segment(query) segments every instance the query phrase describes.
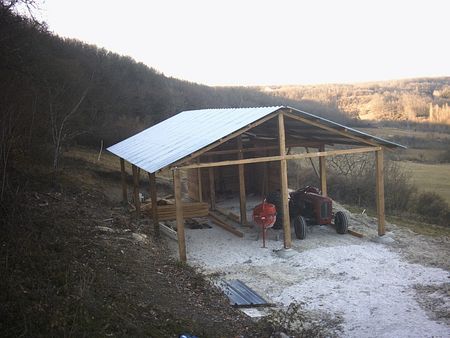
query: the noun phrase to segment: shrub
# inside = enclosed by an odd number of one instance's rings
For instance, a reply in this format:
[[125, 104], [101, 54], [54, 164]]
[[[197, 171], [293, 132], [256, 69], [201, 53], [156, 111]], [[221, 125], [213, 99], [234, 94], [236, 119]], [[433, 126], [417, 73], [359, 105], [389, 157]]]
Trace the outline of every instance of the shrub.
[[291, 303], [286, 309], [270, 310], [266, 317], [262, 318], [258, 324], [259, 328], [269, 337], [282, 336], [281, 333], [291, 336], [300, 338], [307, 337], [338, 337], [342, 331], [342, 327], [343, 319], [341, 315], [333, 315], [329, 313], [310, 310], [306, 309], [305, 303], [301, 302]]
[[[339, 158], [337, 157], [330, 162], [332, 171], [328, 181], [328, 190], [331, 197], [337, 200], [354, 205], [370, 207], [375, 205], [376, 189], [375, 168], [373, 158], [371, 159], [369, 154], [363, 155], [349, 155]], [[408, 173], [399, 166], [397, 162], [386, 159], [384, 165], [385, 195], [385, 206], [387, 211], [402, 211], [407, 210], [409, 203], [416, 191], [415, 187], [411, 182]]]
[[425, 218], [426, 219], [439, 224], [448, 226], [450, 222], [450, 210], [449, 206], [445, 200], [442, 196], [434, 192], [423, 192], [425, 193], [418, 194], [412, 202], [412, 211]]

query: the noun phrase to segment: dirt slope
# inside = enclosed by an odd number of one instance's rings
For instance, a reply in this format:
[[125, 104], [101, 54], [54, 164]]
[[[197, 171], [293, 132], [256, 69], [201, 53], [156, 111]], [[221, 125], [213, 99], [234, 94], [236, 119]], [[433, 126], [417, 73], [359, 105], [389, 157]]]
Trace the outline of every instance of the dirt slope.
[[[108, 184], [108, 180], [88, 172], [91, 164], [77, 161], [78, 167], [73, 164], [66, 168], [57, 189], [51, 188], [48, 179], [28, 177], [28, 188], [13, 205], [15, 212], [5, 221], [0, 230], [0, 331], [5, 337], [28, 336], [116, 336], [177, 337], [180, 332], [190, 332], [202, 337], [230, 337], [255, 331], [253, 322], [229, 305], [223, 295], [197, 272], [171, 258], [163, 244], [144, 234], [148, 230], [148, 226], [134, 222], [128, 213], [117, 202], [113, 202], [97, 187]], [[76, 178], [84, 176], [84, 181]]]

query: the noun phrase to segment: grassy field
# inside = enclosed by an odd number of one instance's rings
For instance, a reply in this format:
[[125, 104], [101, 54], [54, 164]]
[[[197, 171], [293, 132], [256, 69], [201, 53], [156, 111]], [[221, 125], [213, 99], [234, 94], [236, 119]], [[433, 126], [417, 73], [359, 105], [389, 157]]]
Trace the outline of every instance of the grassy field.
[[413, 162], [401, 162], [402, 167], [410, 173], [413, 181], [417, 186], [420, 191], [433, 191], [441, 195], [450, 203], [450, 164], [429, 164]]

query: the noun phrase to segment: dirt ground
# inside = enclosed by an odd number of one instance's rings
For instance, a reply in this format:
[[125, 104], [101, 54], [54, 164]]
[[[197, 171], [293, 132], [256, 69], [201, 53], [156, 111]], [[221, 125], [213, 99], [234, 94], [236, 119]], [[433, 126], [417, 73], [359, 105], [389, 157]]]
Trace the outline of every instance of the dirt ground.
[[[445, 236], [431, 237], [417, 234], [406, 228], [388, 223], [386, 236], [378, 238], [376, 220], [364, 214], [352, 214], [346, 211], [350, 218], [350, 228], [364, 235], [362, 239], [349, 235], [339, 235], [330, 226], [311, 227], [305, 240], [293, 240], [293, 250], [286, 252], [281, 249], [283, 245], [281, 230], [269, 230], [267, 248], [261, 248], [262, 242], [257, 228], [240, 228], [245, 234], [243, 240], [219, 228], [194, 230], [186, 229], [188, 261], [218, 281], [240, 279], [269, 301], [283, 308], [296, 303], [304, 304], [306, 309], [319, 314], [323, 317], [342, 318], [341, 331], [334, 331], [336, 335], [346, 337], [447, 337], [450, 332], [450, 311], [449, 238]], [[237, 204], [235, 200], [221, 201], [220, 206], [236, 212]], [[248, 213], [259, 200], [257, 198], [249, 203]], [[336, 204], [337, 210], [346, 210], [341, 206]]]
[[[198, 272], [172, 258], [163, 242], [154, 238], [145, 220], [136, 221], [128, 210], [120, 205], [116, 198], [117, 177], [110, 171], [102, 170], [88, 162], [74, 159], [65, 162], [65, 172], [58, 179], [56, 185], [51, 183], [50, 175], [27, 176], [26, 189], [13, 204], [8, 217], [3, 220], [0, 232], [0, 330], [4, 337], [84, 336], [97, 337], [119, 336], [148, 337], [176, 337], [183, 332], [196, 334], [201, 337], [218, 337], [251, 336], [259, 331], [252, 320], [231, 306], [223, 294]], [[160, 187], [163, 192], [164, 182], [160, 182]]]

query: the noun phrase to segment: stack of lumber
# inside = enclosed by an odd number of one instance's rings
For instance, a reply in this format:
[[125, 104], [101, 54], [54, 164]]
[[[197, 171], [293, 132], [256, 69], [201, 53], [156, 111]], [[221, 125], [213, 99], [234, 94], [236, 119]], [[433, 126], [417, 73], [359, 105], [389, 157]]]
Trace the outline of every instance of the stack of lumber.
[[[183, 202], [183, 218], [204, 217], [208, 215], [208, 211], [209, 207], [208, 203], [195, 202], [191, 203]], [[162, 221], [167, 220], [172, 220], [176, 219], [176, 214], [175, 205], [161, 205], [157, 207], [158, 220]], [[152, 217], [152, 209], [151, 204], [148, 204], [142, 209], [149, 213], [150, 217]]]

